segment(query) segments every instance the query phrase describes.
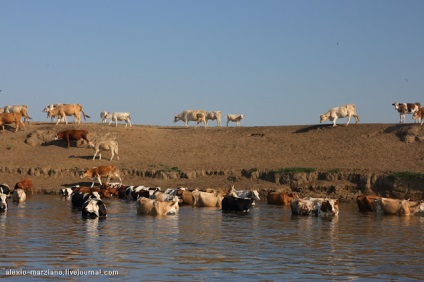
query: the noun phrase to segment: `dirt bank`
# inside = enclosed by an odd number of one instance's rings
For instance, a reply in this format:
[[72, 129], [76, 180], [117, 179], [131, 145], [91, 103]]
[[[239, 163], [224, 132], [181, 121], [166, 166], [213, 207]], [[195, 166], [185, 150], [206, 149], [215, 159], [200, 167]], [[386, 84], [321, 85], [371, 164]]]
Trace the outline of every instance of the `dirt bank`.
[[[415, 198], [423, 197], [419, 179], [424, 171], [424, 131], [418, 124], [352, 124], [348, 126], [311, 125], [256, 127], [230, 127], [188, 128], [176, 126], [168, 127], [136, 125], [126, 129], [123, 125], [115, 127], [97, 123], [58, 125], [33, 122], [27, 126], [25, 131], [13, 132], [14, 127], [6, 128], [0, 139], [1, 158], [0, 181], [12, 185], [27, 176], [31, 177], [39, 190], [56, 192], [61, 187], [75, 184], [88, 185], [89, 179], [83, 180], [78, 177], [79, 170], [95, 166], [112, 164], [118, 166], [124, 173], [124, 185], [159, 186], [163, 188], [181, 186], [196, 188], [226, 188], [233, 184], [239, 189], [276, 190], [293, 190], [302, 194], [327, 195], [352, 199], [356, 193], [385, 193], [400, 196], [411, 195]], [[79, 147], [66, 148], [64, 141], [54, 141], [54, 133], [67, 129], [88, 129], [90, 140], [111, 139], [118, 141], [120, 160], [109, 161], [109, 153], [104, 153], [102, 160], [91, 160], [95, 151], [84, 144]], [[398, 190], [404, 192], [396, 194]]]

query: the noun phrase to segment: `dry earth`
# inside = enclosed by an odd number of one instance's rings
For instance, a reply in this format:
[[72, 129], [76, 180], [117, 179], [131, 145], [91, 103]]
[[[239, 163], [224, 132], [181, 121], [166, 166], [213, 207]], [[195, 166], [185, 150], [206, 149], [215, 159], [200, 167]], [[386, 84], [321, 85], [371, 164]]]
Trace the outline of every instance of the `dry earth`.
[[[32, 122], [26, 126], [26, 130], [14, 133], [14, 126], [6, 127], [6, 131], [0, 134], [0, 145], [2, 165], [0, 167], [0, 182], [11, 185], [28, 176], [32, 178], [36, 189], [47, 191], [58, 191], [61, 187], [75, 184], [90, 185], [90, 179], [81, 180], [78, 176], [79, 170], [101, 165], [117, 165], [124, 173], [123, 182], [127, 185], [159, 186], [163, 188], [181, 186], [193, 188], [226, 188], [233, 184], [239, 189], [282, 189], [282, 184], [263, 180], [248, 178], [242, 175], [242, 170], [278, 170], [284, 168], [315, 168], [320, 171], [327, 171], [331, 170], [378, 173], [404, 171], [424, 173], [424, 129], [417, 124], [352, 124], [348, 126], [311, 125], [253, 127], [215, 127], [201, 128], [174, 126], [169, 127], [136, 125], [126, 128], [122, 124], [117, 127], [99, 123], [91, 123], [60, 125]], [[111, 139], [118, 141], [120, 160], [109, 161], [110, 153], [104, 153], [102, 160], [91, 160], [95, 151], [84, 144], [77, 148], [75, 143], [67, 149], [64, 141], [54, 141], [54, 133], [67, 129], [88, 129], [90, 140]]]

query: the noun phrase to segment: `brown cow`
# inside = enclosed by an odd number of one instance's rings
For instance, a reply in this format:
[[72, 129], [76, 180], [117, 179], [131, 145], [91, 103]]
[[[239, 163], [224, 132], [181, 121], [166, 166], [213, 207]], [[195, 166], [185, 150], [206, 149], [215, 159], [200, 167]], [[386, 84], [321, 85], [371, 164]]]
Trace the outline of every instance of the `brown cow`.
[[19, 113], [0, 113], [0, 124], [2, 128], [2, 132], [4, 132], [5, 126], [6, 125], [14, 123], [16, 127], [15, 132], [17, 132], [21, 125], [24, 129], [25, 131], [25, 126], [22, 122], [22, 115]]
[[84, 178], [87, 177], [91, 178], [93, 182], [92, 183], [91, 187], [93, 187], [96, 179], [102, 186], [101, 177], [105, 177], [107, 178], [106, 183], [107, 185], [109, 183], [111, 178], [117, 178], [120, 180], [120, 184], [122, 184], [122, 180], [120, 176], [120, 173], [116, 166], [97, 166], [99, 167], [94, 167], [85, 171], [80, 174], [80, 178]]
[[400, 103], [396, 102], [392, 104], [397, 111], [399, 112], [400, 116], [400, 123], [404, 123], [406, 114], [413, 114], [418, 111], [421, 107], [421, 104], [417, 102], [415, 103]]
[[33, 183], [31, 178], [27, 178], [21, 181], [16, 183], [14, 189], [23, 189], [25, 191], [30, 191], [32, 195], [34, 194]]
[[290, 205], [294, 198], [299, 198], [297, 194], [293, 193], [289, 193], [281, 192], [270, 191], [267, 196], [267, 203], [273, 205]]
[[67, 146], [69, 149], [70, 145], [70, 141], [73, 140], [77, 142], [77, 144], [76, 144], [78, 147], [78, 141], [82, 139], [89, 143], [89, 139], [88, 141], [87, 136], [88, 132], [85, 130], [66, 130], [57, 133], [55, 140], [66, 140], [67, 142]]
[[372, 196], [358, 195], [356, 201], [360, 212], [380, 212], [379, 210], [379, 206], [377, 202], [380, 197], [376, 196]]

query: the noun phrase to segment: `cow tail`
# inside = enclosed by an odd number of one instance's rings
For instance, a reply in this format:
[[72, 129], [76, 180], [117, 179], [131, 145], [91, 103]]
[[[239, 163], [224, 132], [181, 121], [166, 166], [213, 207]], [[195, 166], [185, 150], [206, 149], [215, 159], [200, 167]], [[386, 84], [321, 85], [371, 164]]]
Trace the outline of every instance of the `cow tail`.
[[85, 113], [86, 112], [82, 111], [84, 119], [85, 120], [87, 119], [85, 118], [90, 118], [90, 116], [85, 114]]

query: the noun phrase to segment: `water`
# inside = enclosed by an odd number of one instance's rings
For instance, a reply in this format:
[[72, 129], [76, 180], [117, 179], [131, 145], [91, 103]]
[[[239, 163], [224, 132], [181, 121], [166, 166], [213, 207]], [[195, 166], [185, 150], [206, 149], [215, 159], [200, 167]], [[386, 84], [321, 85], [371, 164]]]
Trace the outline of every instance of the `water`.
[[[159, 217], [137, 215], [135, 203], [117, 199], [105, 201], [108, 208], [108, 217], [103, 220], [86, 220], [81, 217], [81, 211], [71, 209], [70, 202], [53, 195], [36, 195], [28, 197], [25, 203], [18, 205], [9, 201], [9, 210], [0, 216], [0, 278], [9, 278], [17, 281], [23, 278], [38, 281], [64, 279], [75, 281], [86, 275], [98, 280], [112, 280], [117, 271], [120, 280], [137, 281], [232, 281], [314, 280], [421, 280], [424, 276], [423, 260], [424, 248], [422, 243], [424, 227], [424, 218], [417, 216], [400, 217], [358, 213], [355, 203], [341, 204], [339, 216], [333, 219], [291, 216], [290, 207], [270, 206], [261, 201], [247, 214], [228, 213], [212, 208], [181, 207], [178, 215]], [[113, 272], [100, 275], [99, 270]]]

